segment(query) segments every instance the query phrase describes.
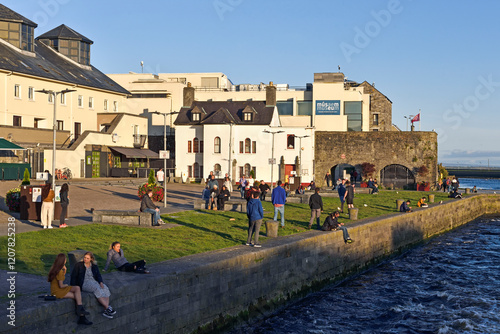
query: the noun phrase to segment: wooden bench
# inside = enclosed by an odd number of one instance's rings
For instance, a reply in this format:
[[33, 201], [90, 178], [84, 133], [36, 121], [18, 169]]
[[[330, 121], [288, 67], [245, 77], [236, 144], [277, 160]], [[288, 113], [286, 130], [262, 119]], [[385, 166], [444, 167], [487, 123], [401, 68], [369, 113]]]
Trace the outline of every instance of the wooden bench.
[[136, 211], [130, 210], [93, 210], [93, 217], [92, 221], [100, 223], [108, 223], [124, 225], [135, 226], [152, 226], [152, 214], [147, 212]]

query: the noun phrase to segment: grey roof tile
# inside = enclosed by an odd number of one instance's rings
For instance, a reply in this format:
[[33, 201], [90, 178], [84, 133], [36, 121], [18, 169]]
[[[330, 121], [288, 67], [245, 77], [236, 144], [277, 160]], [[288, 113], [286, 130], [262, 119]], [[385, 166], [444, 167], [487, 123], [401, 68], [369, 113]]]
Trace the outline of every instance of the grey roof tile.
[[93, 44], [93, 41], [84, 36], [67, 26], [63, 24], [37, 37], [38, 41], [40, 39], [60, 39], [58, 38], [65, 39], [70, 39], [82, 41], [92, 44]]
[[0, 4], [0, 20], [4, 21], [17, 22], [23, 23], [33, 27], [37, 27], [37, 24], [23, 16], [14, 11], [7, 7], [2, 4]]

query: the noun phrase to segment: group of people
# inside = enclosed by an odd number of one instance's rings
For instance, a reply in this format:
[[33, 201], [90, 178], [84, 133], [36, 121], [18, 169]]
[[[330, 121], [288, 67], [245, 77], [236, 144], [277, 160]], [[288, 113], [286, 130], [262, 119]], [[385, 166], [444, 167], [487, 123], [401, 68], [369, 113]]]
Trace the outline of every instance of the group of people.
[[[94, 256], [92, 252], [86, 252], [83, 257], [82, 261], [76, 263], [71, 272], [70, 279], [70, 285], [64, 284], [65, 276], [67, 271], [66, 262], [66, 255], [62, 253], [58, 254], [48, 274], [48, 283], [50, 281], [51, 295], [59, 299], [66, 298], [75, 300], [76, 304], [76, 313], [79, 317], [78, 324], [91, 325], [93, 324], [85, 317], [90, 314], [83, 306], [81, 292], [89, 292], [94, 294], [98, 301], [104, 308], [102, 315], [107, 318], [112, 319], [116, 312], [110, 304], [109, 301], [111, 294], [109, 288], [105, 285]], [[145, 273], [149, 273], [145, 267], [147, 261], [141, 260], [130, 264], [125, 257], [119, 241], [111, 243], [110, 249], [107, 253], [107, 261], [103, 271], [107, 271], [111, 260], [118, 270], [128, 272]]]
[[224, 210], [224, 206], [226, 202], [230, 199], [232, 190], [232, 183], [227, 173], [225, 176], [222, 187], [221, 186], [219, 190], [219, 182], [215, 179], [215, 175], [211, 172], [207, 179], [205, 188], [202, 192], [202, 199], [205, 200], [205, 209], [216, 210]]
[[[48, 182], [42, 186], [41, 193], [41, 199], [42, 203], [41, 210], [41, 222], [43, 229], [53, 229], [52, 223], [54, 219], [54, 213], [55, 209], [54, 204], [55, 193], [50, 182]], [[61, 208], [61, 212], [59, 218], [59, 228], [64, 228], [68, 226], [66, 223], [67, 211], [69, 204], [69, 187], [67, 183], [64, 183], [61, 187], [59, 193]]]

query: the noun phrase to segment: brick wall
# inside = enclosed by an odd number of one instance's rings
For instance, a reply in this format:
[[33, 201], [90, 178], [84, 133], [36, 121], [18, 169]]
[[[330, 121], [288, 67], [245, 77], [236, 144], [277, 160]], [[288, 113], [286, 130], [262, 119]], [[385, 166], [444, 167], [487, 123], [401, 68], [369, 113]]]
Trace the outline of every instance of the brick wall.
[[85, 294], [84, 301], [94, 325], [87, 327], [77, 326], [73, 300], [45, 302], [28, 293], [17, 299], [16, 328], [10, 328], [4, 319], [0, 326], [0, 332], [8, 330], [13, 333], [70, 333], [74, 331], [81, 333], [190, 333], [202, 329], [207, 331], [217, 324], [227, 324], [236, 319], [244, 321], [269, 312], [292, 299], [322, 285], [350, 275], [427, 238], [447, 231], [483, 215], [500, 213], [500, 195], [480, 195], [422, 209], [406, 214], [395, 213], [384, 218], [359, 221], [348, 226], [355, 244], [344, 245], [341, 232], [324, 232], [314, 231], [270, 240], [260, 249], [238, 246], [227, 249], [171, 260], [150, 266], [154, 274], [148, 275], [114, 272], [103, 276], [112, 293], [111, 303], [118, 312], [114, 320], [106, 319], [99, 314], [103, 310], [92, 296]]

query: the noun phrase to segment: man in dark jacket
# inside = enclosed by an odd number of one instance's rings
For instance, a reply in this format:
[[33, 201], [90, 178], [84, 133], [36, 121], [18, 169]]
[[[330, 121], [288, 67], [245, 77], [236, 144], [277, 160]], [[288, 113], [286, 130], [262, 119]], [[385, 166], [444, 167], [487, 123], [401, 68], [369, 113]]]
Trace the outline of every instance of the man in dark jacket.
[[309, 204], [311, 211], [311, 216], [308, 228], [310, 229], [311, 228], [315, 218], [316, 218], [317, 224], [317, 228], [320, 229], [320, 219], [321, 213], [323, 210], [323, 205], [322, 198], [319, 194], [320, 190], [320, 188], [315, 188], [315, 193], [309, 197]]
[[141, 201], [141, 205], [140, 210], [142, 212], [148, 212], [152, 214], [154, 218], [153, 219], [153, 226], [158, 226], [161, 224], [165, 224], [162, 220], [160, 216], [160, 211], [158, 207], [154, 205], [154, 204], [151, 198], [153, 194], [153, 190], [149, 189], [146, 195], [144, 195]]
[[264, 182], [266, 181], [262, 180], [260, 182], [259, 189], [261, 193], [260, 194], [260, 199], [261, 201], [265, 201], [265, 196], [266, 198], [267, 193], [270, 189], [269, 185]]
[[400, 207], [400, 212], [411, 212], [412, 210], [412, 208], [410, 206], [411, 201], [410, 200], [406, 200], [408, 201], [403, 202]]
[[248, 236], [246, 245], [251, 245], [252, 234], [255, 234], [253, 247], [261, 247], [258, 241], [259, 237], [260, 227], [262, 223], [263, 215], [263, 209], [261, 201], [259, 199], [259, 192], [253, 192], [252, 197], [249, 201], [247, 205], [247, 214], [249, 221], [249, 225]]
[[330, 214], [326, 219], [323, 225], [322, 230], [325, 231], [330, 231], [339, 229], [342, 230], [343, 234], [344, 242], [347, 243], [352, 243], [353, 241], [350, 237], [346, 228], [343, 223], [338, 222], [339, 213], [340, 212], [336, 211], [335, 212]]

